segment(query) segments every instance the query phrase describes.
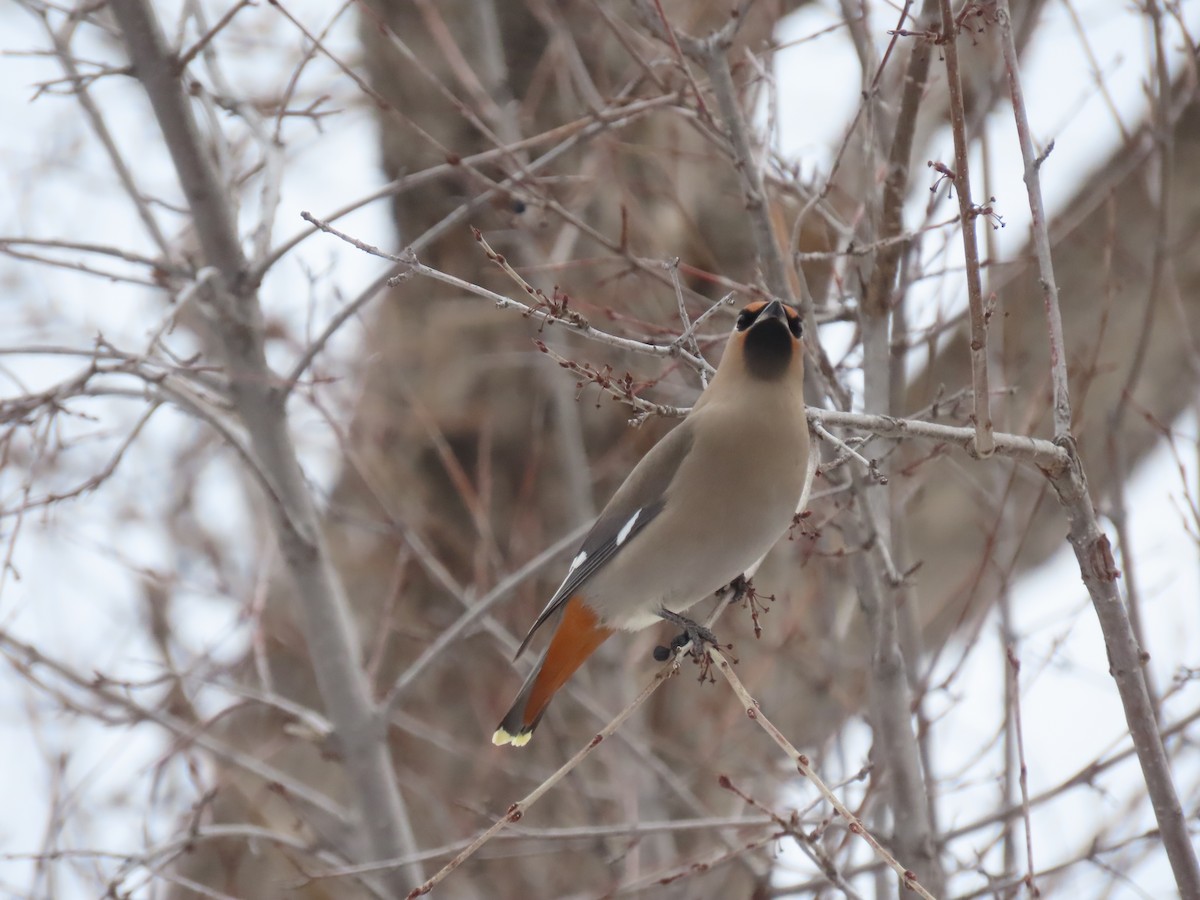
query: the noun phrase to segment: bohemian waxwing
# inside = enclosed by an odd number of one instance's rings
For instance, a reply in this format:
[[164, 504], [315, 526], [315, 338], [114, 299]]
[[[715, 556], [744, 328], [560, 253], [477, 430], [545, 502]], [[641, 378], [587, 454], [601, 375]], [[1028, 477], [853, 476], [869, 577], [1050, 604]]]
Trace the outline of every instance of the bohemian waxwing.
[[724, 587], [755, 566], [791, 524], [805, 485], [809, 442], [803, 395], [803, 356], [798, 312], [778, 301], [758, 301], [741, 310], [715, 375], [688, 415], [641, 459], [598, 517], [573, 559], [563, 582], [534, 623], [516, 654], [520, 656], [539, 627], [556, 615], [562, 614], [547, 648], [493, 735], [493, 744], [526, 745], [551, 699], [571, 675], [615, 630], [636, 631], [664, 619], [687, 623], [678, 614]]

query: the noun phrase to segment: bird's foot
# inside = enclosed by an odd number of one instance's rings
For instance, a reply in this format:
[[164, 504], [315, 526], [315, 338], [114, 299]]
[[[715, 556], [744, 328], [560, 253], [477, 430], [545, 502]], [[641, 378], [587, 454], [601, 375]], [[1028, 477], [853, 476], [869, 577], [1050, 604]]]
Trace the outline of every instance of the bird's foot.
[[697, 653], [707, 644], [720, 648], [721, 646], [714, 633], [708, 628], [684, 616], [664, 608], [658, 611], [658, 615], [665, 620], [681, 628], [682, 632], [671, 640], [670, 649], [675, 650], [691, 642], [693, 655]]
[[708, 629], [680, 616], [677, 617], [695, 628], [695, 637], [690, 634], [685, 626], [685, 630], [671, 640], [668, 645], [659, 645], [654, 648], [653, 655], [656, 661], [661, 662], [668, 660], [675, 651], [690, 642], [692, 646], [691, 651], [694, 655], [705, 642], [718, 646], [714, 634]]
[[722, 591], [728, 590], [732, 592], [729, 601], [731, 605], [744, 599], [748, 591], [753, 591], [752, 581], [743, 574], [739, 574], [736, 578], [725, 587]]
[[690, 653], [701, 668], [700, 680], [714, 680], [710, 673], [711, 658], [707, 652], [706, 645], [725, 650], [731, 650], [733, 645], [722, 645], [710, 629], [684, 616], [662, 608], [657, 614], [663, 619], [682, 628], [682, 632], [670, 641], [669, 646], [657, 646], [654, 651], [654, 658], [661, 663], [669, 659], [673, 652], [686, 645], [691, 644]]

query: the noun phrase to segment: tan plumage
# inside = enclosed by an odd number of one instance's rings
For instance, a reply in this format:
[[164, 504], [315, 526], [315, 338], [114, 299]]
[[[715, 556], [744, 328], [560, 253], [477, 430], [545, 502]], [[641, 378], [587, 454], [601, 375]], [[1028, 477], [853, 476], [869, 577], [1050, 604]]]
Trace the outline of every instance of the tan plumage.
[[803, 357], [798, 313], [777, 301], [751, 303], [740, 314], [713, 379], [687, 417], [644, 456], [605, 507], [577, 553], [563, 583], [529, 631], [517, 655], [523, 651], [541, 624], [566, 609], [547, 649], [494, 734], [492, 743], [525, 745], [554, 693], [596, 648], [616, 630], [636, 631], [659, 621], [663, 610], [679, 613], [717, 591], [757, 564], [790, 525], [804, 487], [809, 451], [803, 394]]

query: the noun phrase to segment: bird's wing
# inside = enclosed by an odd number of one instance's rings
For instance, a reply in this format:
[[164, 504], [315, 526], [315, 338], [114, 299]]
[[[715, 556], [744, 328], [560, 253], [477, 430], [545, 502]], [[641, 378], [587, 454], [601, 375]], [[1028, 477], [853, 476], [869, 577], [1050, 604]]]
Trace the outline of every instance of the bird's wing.
[[640, 531], [661, 512], [665, 505], [667, 491], [692, 445], [693, 431], [690, 421], [686, 419], [654, 446], [639, 462], [603, 510], [573, 559], [565, 579], [534, 623], [517, 651], [519, 657], [538, 628], [577, 592], [606, 563]]

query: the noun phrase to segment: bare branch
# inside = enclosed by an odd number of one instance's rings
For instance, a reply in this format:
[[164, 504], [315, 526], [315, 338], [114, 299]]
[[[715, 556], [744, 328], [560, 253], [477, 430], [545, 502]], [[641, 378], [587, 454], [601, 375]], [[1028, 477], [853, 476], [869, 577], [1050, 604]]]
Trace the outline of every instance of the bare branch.
[[1068, 453], [1069, 465], [1055, 474], [1047, 473], [1069, 522], [1068, 536], [1103, 632], [1112, 675], [1117, 684], [1125, 714], [1166, 852], [1182, 897], [1200, 896], [1200, 866], [1173, 780], [1144, 675], [1146, 657], [1134, 635], [1129, 616], [1116, 585], [1118, 574], [1107, 537], [1100, 530], [1087, 486], [1087, 479], [1071, 433], [1071, 410], [1062, 324], [1039, 173], [1022, 91], [1008, 0], [998, 0], [996, 12], [1000, 24], [1005, 62], [1023, 160], [1050, 345], [1051, 374], [1056, 442]]
[[987, 364], [987, 321], [982, 295], [979, 253], [976, 232], [976, 221], [979, 211], [972, 201], [969, 168], [969, 147], [966, 132], [966, 116], [957, 47], [958, 29], [950, 0], [940, 0], [942, 19], [942, 44], [950, 93], [950, 118], [955, 150], [955, 168], [951, 176], [953, 188], [958, 197], [964, 252], [971, 325], [970, 344], [976, 437], [976, 451], [980, 457], [990, 456], [994, 449], [993, 426], [990, 408], [990, 394]]
[[[176, 61], [167, 49], [153, 12], [145, 0], [115, 0], [112, 5], [137, 76], [147, 92], [186, 195], [207, 260], [222, 276], [209, 299], [229, 367], [234, 404], [261, 467], [276, 489], [269, 507], [283, 559], [290, 572], [303, 613], [312, 664], [355, 789], [369, 850], [378, 859], [393, 853], [396, 847], [416, 850], [388, 749], [384, 723], [370, 696], [347, 603], [339, 581], [328, 560], [315, 506], [288, 434], [284, 397], [264, 358], [262, 312], [247, 279], [247, 266], [225, 192], [206, 153], [183, 89]], [[404, 883], [398, 872], [385, 875], [392, 893], [403, 893]], [[412, 879], [421, 878], [419, 863], [408, 868]]]
[[428, 893], [507, 826], [520, 820], [527, 811], [546, 793], [582, 762], [608, 737], [668, 679], [678, 671], [679, 659], [687, 647], [677, 648], [675, 657], [666, 663], [636, 697], [586, 744], [550, 776], [525, 796], [511, 805], [503, 816], [496, 820], [493, 825], [483, 832], [433, 876], [407, 895], [410, 900]]
[[[1071, 433], [1071, 408], [1067, 374], [1066, 350], [1058, 298], [1058, 289], [1054, 275], [1048, 226], [1040, 185], [1040, 162], [1035, 151], [1020, 81], [1019, 64], [1007, 0], [998, 0], [997, 14], [1000, 25], [1003, 52], [1012, 100], [1012, 105], [1024, 167], [1024, 176], [1031, 215], [1031, 228], [1041, 282], [1050, 344], [1055, 438], [1064, 438]], [[967, 186], [956, 184], [961, 191]]]
[[846, 822], [851, 832], [865, 840], [884, 863], [899, 875], [902, 885], [926, 900], [934, 900], [933, 896], [916, 878], [915, 874], [898, 862], [825, 784], [813, 769], [807, 756], [799, 752], [762, 712], [759, 706], [733, 671], [729, 663], [719, 651], [710, 647], [707, 651], [713, 658], [718, 669], [728, 682], [741, 702], [748, 718], [757, 723], [796, 766], [800, 773], [808, 779]]

